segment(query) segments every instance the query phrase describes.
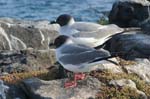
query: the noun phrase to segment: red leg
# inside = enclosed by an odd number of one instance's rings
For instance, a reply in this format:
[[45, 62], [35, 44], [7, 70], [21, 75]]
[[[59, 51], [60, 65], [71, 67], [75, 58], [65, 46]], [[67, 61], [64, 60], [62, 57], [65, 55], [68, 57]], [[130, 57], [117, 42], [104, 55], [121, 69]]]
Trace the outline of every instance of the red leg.
[[64, 87], [67, 88], [72, 88], [77, 86], [77, 82], [75, 81], [79, 80], [83, 80], [85, 78], [85, 74], [81, 73], [78, 73], [74, 75], [74, 80], [72, 81], [65, 82], [65, 83]]
[[72, 88], [77, 86], [77, 81], [76, 83], [75, 75], [73, 81], [69, 81], [65, 82], [65, 83], [64, 87], [67, 88]]
[[77, 80], [81, 80], [85, 79], [85, 76], [87, 76], [83, 73], [77, 73], [76, 75], [75, 73], [74, 79]]
[[66, 81], [64, 87], [67, 88], [72, 88], [77, 86], [77, 82], [75, 81], [68, 81], [67, 83]]

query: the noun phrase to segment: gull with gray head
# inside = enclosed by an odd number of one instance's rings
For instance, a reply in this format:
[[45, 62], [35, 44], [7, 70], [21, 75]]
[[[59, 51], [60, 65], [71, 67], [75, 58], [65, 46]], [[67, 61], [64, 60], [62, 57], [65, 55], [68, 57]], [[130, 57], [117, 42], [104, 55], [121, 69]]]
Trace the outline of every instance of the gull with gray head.
[[75, 42], [79, 44], [83, 44], [91, 47], [95, 47], [100, 45], [102, 44], [112, 36], [110, 35], [113, 35], [124, 31], [124, 29], [119, 27], [118, 26], [113, 24], [107, 25], [102, 25], [90, 22], [75, 22], [74, 18], [71, 16], [67, 14], [62, 14], [64, 15], [61, 15], [57, 18], [56, 23], [58, 23], [60, 25], [59, 34], [62, 35], [66, 35], [72, 38]]
[[65, 87], [73, 87], [77, 85], [76, 81], [78, 80], [82, 80], [85, 76], [84, 72], [90, 72], [92, 69], [92, 67], [98, 64], [103, 64], [107, 63], [107, 59], [112, 58], [112, 57], [109, 52], [103, 49], [97, 50], [96, 50], [93, 48], [83, 45], [75, 43], [70, 37], [63, 35], [61, 35], [55, 39], [54, 44], [56, 47], [56, 58], [57, 60], [66, 70], [71, 71], [76, 74], [74, 76], [74, 81], [68, 82], [65, 83]]

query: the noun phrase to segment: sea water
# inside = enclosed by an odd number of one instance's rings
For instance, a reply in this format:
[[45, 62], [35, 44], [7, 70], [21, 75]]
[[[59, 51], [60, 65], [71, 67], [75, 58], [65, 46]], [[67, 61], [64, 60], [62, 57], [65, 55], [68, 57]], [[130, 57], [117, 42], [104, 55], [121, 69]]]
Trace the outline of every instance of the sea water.
[[76, 18], [76, 20], [89, 21], [94, 21], [92, 22], [99, 20], [99, 18], [105, 14], [105, 13], [110, 11], [112, 7], [112, 5], [115, 0], [0, 0], [0, 17], [7, 17], [24, 19], [31, 20], [42, 20], [40, 19], [54, 20], [61, 14], [70, 14]]

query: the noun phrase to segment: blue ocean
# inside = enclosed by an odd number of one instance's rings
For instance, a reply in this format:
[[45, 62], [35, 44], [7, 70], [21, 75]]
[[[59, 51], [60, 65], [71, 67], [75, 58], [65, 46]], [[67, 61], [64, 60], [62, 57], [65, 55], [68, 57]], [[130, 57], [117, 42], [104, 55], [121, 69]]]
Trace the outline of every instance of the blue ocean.
[[61, 14], [70, 14], [76, 18], [76, 20], [88, 21], [92, 21], [94, 22], [98, 20], [99, 20], [99, 18], [103, 16], [111, 10], [112, 6], [112, 5], [115, 0], [0, 0], [0, 17], [8, 17], [20, 19], [33, 20], [41, 20], [45, 19], [50, 20], [54, 20]]

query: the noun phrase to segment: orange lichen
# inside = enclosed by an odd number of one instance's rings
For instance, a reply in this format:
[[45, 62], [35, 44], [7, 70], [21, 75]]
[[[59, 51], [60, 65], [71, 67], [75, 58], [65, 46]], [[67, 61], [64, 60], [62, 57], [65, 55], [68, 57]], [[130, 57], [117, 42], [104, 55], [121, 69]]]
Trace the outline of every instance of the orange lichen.
[[117, 57], [116, 59], [118, 60], [120, 66], [133, 65], [137, 64], [136, 63], [135, 61], [127, 60], [125, 60], [121, 58]]
[[45, 75], [49, 72], [46, 70], [41, 71], [43, 70], [39, 71], [35, 71], [29, 72], [17, 73], [9, 74], [2, 76], [0, 76], [0, 79], [7, 83], [14, 84], [28, 78], [35, 77], [40, 77]]

